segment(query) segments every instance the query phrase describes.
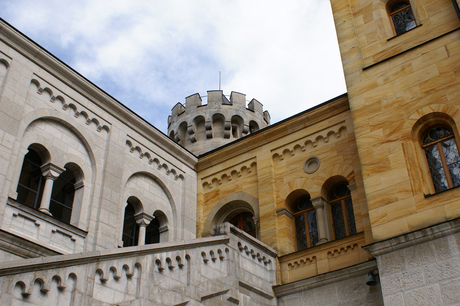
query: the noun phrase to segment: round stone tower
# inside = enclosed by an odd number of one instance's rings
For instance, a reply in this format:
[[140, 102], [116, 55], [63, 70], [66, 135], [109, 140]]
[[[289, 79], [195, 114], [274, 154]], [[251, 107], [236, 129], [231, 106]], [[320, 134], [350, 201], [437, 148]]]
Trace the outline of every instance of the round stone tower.
[[199, 155], [252, 133], [270, 124], [270, 116], [268, 111], [263, 111], [263, 105], [255, 99], [250, 100], [246, 108], [246, 95], [236, 92], [231, 92], [230, 99], [225, 96], [221, 90], [207, 91], [207, 104], [202, 104], [203, 100], [198, 93], [192, 95], [186, 98], [185, 105], [177, 103], [172, 110], [172, 114], [168, 118], [168, 136], [196, 155]]

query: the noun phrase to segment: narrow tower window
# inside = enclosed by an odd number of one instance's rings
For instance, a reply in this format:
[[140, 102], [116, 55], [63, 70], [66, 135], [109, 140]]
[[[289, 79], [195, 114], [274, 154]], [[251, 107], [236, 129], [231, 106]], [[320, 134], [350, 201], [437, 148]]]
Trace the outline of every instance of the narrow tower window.
[[404, 1], [405, 2], [398, 2], [391, 7], [390, 12], [390, 17], [392, 20], [396, 35], [402, 34], [416, 27], [415, 19], [410, 5], [409, 3]]

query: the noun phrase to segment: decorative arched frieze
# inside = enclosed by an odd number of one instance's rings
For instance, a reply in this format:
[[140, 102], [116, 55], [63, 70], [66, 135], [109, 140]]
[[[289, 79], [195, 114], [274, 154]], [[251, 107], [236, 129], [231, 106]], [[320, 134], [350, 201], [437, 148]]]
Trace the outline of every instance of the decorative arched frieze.
[[298, 140], [282, 146], [272, 150], [272, 157], [275, 162], [279, 162], [283, 160], [287, 157], [295, 156], [298, 152], [305, 152], [309, 147], [313, 148], [317, 147], [321, 143], [326, 143], [333, 142], [346, 138], [347, 134], [346, 121], [341, 122], [309, 135]]
[[354, 251], [356, 251], [360, 248], [359, 247], [357, 243], [354, 243], [334, 249], [327, 252], [327, 256], [330, 260], [330, 258], [335, 258], [346, 254], [347, 253]]
[[185, 176], [183, 171], [175, 167], [171, 164], [156, 154], [152, 151], [141, 144], [132, 137], [128, 135], [128, 139], [126, 140], [126, 144], [128, 149], [130, 153], [137, 153], [140, 159], [145, 159], [146, 163], [150, 165], [156, 166], [156, 169], [159, 170], [164, 169], [166, 175], [172, 174], [175, 180], [179, 179], [184, 180]]
[[201, 179], [202, 183], [203, 191], [206, 192], [211, 190], [212, 188], [242, 177], [255, 171], [257, 164], [255, 160], [256, 159], [252, 159], [234, 166], [233, 168], [229, 168]]
[[108, 133], [110, 130], [111, 124], [107, 122], [100, 117], [95, 114], [81, 104], [69, 97], [64, 94], [57, 89], [50, 85], [45, 81], [36, 76], [31, 80], [31, 84], [36, 85], [36, 90], [35, 94], [39, 95], [43, 95], [45, 93], [49, 95], [49, 101], [54, 105], [59, 105], [56, 103], [60, 103], [60, 109], [63, 111], [73, 110], [73, 117], [76, 118], [83, 117], [86, 125], [94, 124], [97, 132], [104, 130]]

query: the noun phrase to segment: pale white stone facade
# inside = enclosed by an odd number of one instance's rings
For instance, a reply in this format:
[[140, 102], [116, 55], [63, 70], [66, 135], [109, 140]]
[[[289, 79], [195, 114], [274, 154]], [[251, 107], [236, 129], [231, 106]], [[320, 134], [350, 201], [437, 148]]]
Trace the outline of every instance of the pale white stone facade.
[[[6, 24], [1, 27], [0, 58], [0, 84], [1, 88], [0, 109], [0, 187], [0, 227], [4, 241], [10, 241], [11, 236], [29, 243], [27, 248], [14, 249], [9, 242], [1, 246], [3, 259], [24, 258], [30, 257], [30, 252], [67, 254], [79, 252], [116, 248], [123, 245], [122, 236], [125, 209], [128, 197], [135, 197], [140, 202], [135, 213], [161, 219], [161, 242], [195, 239], [196, 193], [196, 174], [193, 169], [196, 157], [178, 146], [170, 139], [71, 69]], [[57, 175], [69, 165], [78, 172], [69, 224], [50, 218], [42, 212], [47, 210], [53, 181], [46, 180], [39, 212], [18, 202], [17, 188], [25, 156], [31, 147], [35, 148], [49, 168], [48, 175]]]

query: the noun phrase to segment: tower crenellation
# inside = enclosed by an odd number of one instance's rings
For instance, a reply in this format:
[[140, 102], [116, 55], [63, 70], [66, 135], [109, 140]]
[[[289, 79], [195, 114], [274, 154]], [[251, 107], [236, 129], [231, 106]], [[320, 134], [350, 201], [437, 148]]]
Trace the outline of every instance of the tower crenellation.
[[[197, 93], [189, 96], [185, 98], [185, 106], [181, 103], [177, 103], [172, 109], [171, 114], [168, 118], [168, 133], [169, 137], [195, 154], [199, 155], [252, 133], [271, 124], [269, 111], [263, 110], [263, 106], [258, 100], [252, 99], [246, 106], [246, 95], [238, 92], [232, 91], [228, 99], [224, 94], [222, 90], [213, 90], [207, 92], [207, 97], [202, 97]], [[205, 104], [202, 99], [206, 98]]]

